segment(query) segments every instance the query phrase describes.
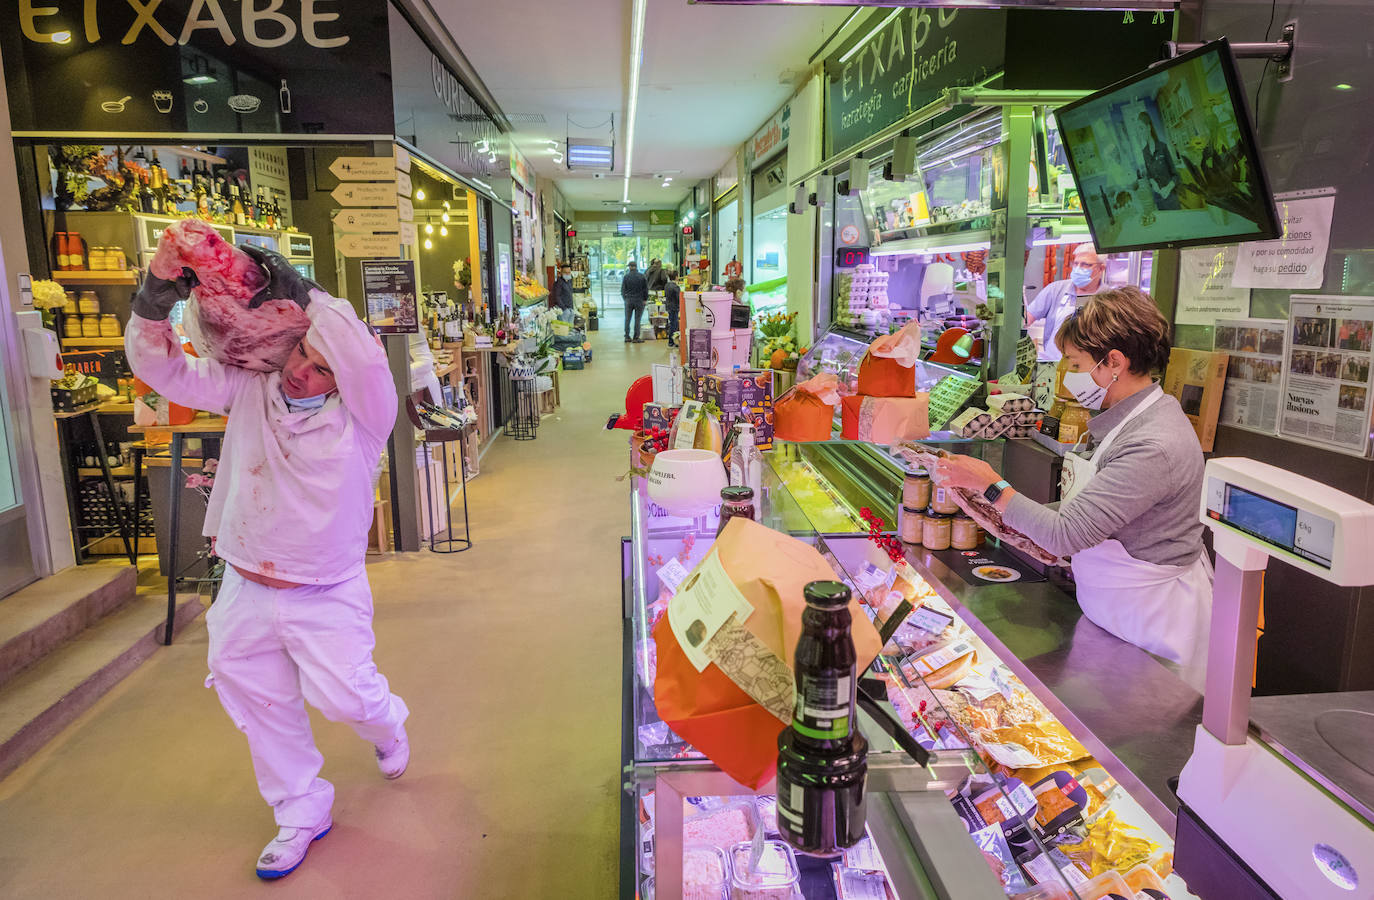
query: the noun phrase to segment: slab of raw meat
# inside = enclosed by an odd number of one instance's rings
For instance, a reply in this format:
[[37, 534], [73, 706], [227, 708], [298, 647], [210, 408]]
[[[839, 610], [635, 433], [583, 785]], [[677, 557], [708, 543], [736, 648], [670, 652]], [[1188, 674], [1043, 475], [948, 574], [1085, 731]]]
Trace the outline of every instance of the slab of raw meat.
[[150, 266], [153, 276], [170, 279], [178, 277], [183, 266], [194, 271], [199, 282], [187, 307], [184, 325], [198, 351], [227, 364], [263, 372], [279, 370], [308, 329], [309, 321], [304, 311], [290, 299], [272, 299], [253, 311], [247, 305], [264, 284], [264, 274], [251, 257], [226, 242], [214, 228], [203, 222], [189, 219], [166, 228]]

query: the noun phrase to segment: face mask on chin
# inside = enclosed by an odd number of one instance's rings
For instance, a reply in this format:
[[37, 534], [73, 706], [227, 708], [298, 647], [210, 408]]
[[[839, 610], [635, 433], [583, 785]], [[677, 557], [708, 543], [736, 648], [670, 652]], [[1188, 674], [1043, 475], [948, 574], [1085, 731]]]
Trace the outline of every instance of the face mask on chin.
[[314, 411], [322, 408], [332, 392], [328, 392], [304, 398], [291, 398], [283, 391], [282, 395], [290, 412]]
[[1092, 378], [1092, 374], [1102, 363], [1100, 362], [1087, 372], [1066, 372], [1063, 379], [1064, 386], [1084, 408], [1094, 411], [1100, 410], [1105, 399], [1108, 388], [1101, 386]]

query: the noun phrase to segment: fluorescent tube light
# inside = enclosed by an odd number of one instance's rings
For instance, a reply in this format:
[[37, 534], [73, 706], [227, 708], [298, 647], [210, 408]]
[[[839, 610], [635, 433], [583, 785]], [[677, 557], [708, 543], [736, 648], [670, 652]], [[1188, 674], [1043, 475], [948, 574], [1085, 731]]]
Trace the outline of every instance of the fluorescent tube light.
[[839, 61], [842, 65], [855, 54], [865, 47], [869, 41], [885, 27], [900, 13], [902, 8], [900, 7], [894, 9], [860, 41], [853, 46], [840, 57]]
[[627, 130], [622, 201], [628, 202], [632, 169], [639, 86], [642, 64], [644, 27], [646, 0], [634, 0], [632, 15], [632, 27], [631, 66], [629, 92], [627, 108]]

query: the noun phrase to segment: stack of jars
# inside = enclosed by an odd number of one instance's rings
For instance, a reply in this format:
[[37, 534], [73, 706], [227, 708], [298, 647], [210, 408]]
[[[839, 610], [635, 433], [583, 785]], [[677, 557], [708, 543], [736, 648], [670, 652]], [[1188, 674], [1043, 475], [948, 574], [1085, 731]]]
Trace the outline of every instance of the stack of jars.
[[951, 549], [973, 550], [983, 542], [984, 536], [977, 523], [962, 510], [956, 501], [953, 489], [933, 485], [928, 473], [923, 468], [907, 475], [904, 481], [901, 514], [899, 518], [899, 537], [904, 543], [922, 546], [931, 551]]

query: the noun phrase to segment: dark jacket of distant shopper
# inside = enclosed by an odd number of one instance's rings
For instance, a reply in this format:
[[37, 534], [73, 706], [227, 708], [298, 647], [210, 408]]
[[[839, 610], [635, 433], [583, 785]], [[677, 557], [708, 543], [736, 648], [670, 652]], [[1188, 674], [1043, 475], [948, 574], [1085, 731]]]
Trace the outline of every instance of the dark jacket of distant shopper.
[[554, 306], [561, 309], [570, 310], [574, 308], [573, 292], [570, 281], [564, 279], [560, 277], [555, 280], [553, 291], [553, 302]]
[[621, 294], [626, 306], [642, 306], [647, 302], [648, 288], [645, 276], [636, 269], [630, 269], [624, 275], [621, 285]]
[[648, 291], [664, 291], [667, 283], [667, 275], [659, 263], [656, 262], [651, 264], [645, 275]]

